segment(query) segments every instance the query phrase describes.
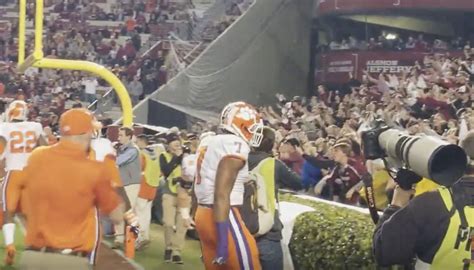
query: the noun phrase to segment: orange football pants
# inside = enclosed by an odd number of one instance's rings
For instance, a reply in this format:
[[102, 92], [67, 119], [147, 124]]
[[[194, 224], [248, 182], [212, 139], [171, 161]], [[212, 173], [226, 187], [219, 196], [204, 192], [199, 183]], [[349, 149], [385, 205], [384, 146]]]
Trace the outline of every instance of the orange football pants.
[[217, 243], [217, 231], [214, 220], [213, 210], [210, 208], [198, 206], [195, 219], [196, 227], [200, 240], [204, 263], [206, 270], [261, 270], [259, 259], [258, 249], [254, 238], [245, 226], [243, 221], [237, 208], [233, 207], [230, 211], [229, 216], [230, 229], [228, 235], [228, 251], [229, 256], [226, 264], [219, 266], [212, 263], [212, 262], [216, 255]]
[[3, 211], [18, 213], [26, 213], [25, 209], [23, 209], [26, 205], [24, 196], [21, 196], [21, 187], [23, 179], [22, 179], [24, 172], [19, 170], [11, 170], [13, 171], [8, 171], [6, 175], [3, 183], [2, 190]]

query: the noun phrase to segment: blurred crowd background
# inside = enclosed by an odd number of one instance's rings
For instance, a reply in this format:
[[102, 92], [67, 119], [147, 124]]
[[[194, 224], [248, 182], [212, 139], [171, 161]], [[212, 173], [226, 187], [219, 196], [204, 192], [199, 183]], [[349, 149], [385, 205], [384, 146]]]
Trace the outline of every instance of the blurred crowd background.
[[[191, 56], [185, 64], [182, 59], [193, 49], [199, 53], [234, 21], [252, 1], [229, 0], [224, 14], [215, 21], [201, 23], [198, 19], [196, 12], [203, 12], [196, 8], [192, 1], [184, 0], [126, 0], [109, 3], [105, 1], [72, 0], [45, 1], [45, 19], [44, 56], [50, 58], [85, 60], [95, 62], [105, 66], [121, 79], [129, 92], [134, 105], [164, 84], [185, 65], [193, 61]], [[1, 1], [0, 12], [6, 17], [0, 23], [0, 98], [3, 105], [14, 99], [23, 99], [29, 101], [31, 118], [52, 126], [55, 133], [59, 115], [67, 108], [81, 106], [96, 110], [98, 102], [105, 96], [111, 96], [111, 102], [117, 105], [118, 101], [109, 85], [104, 80], [79, 71], [28, 69], [22, 76], [15, 71], [18, 54], [18, 7], [11, 1]], [[27, 29], [26, 56], [31, 55], [35, 38], [28, 30], [33, 24], [35, 6], [33, 2], [28, 4], [27, 13]], [[201, 27], [199, 36], [193, 36], [193, 32], [197, 26]]]

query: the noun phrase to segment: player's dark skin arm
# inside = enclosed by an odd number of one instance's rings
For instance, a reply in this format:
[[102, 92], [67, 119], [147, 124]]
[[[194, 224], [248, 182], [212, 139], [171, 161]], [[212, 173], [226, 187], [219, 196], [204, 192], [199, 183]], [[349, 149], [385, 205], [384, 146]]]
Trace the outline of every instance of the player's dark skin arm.
[[195, 218], [195, 216], [198, 204], [197, 202], [197, 198], [195, 194], [194, 187], [191, 192], [191, 207], [190, 214], [191, 212], [191, 217]]
[[216, 186], [214, 196], [214, 203], [213, 207], [214, 215], [214, 220], [217, 222], [223, 222], [228, 220], [230, 208], [230, 195], [237, 177], [238, 173], [245, 165], [245, 161], [237, 157], [227, 156], [222, 159], [219, 163], [216, 175]]

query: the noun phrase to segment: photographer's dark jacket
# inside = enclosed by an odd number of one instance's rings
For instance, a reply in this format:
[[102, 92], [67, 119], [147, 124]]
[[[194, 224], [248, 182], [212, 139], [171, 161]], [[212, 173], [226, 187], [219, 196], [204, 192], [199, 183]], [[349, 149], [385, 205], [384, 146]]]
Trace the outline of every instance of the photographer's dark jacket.
[[416, 255], [418, 259], [415, 269], [467, 269], [465, 263], [469, 264], [469, 260], [473, 260], [471, 252], [471, 246], [467, 235], [469, 230], [474, 234], [474, 208], [467, 206], [463, 208], [467, 219], [467, 231], [460, 230], [461, 219], [459, 213], [453, 205], [452, 197], [449, 189], [443, 187], [435, 191], [425, 193], [415, 198], [404, 208], [390, 206], [386, 209], [377, 226], [374, 234], [373, 245], [376, 260], [379, 265], [386, 266], [397, 264], [410, 264]]
[[[295, 190], [300, 190], [302, 187], [301, 178], [281, 161], [275, 158], [275, 171], [274, 175], [275, 179], [275, 195], [278, 199], [278, 189], [281, 187], [287, 188]], [[279, 218], [278, 209], [275, 212], [275, 221], [273, 226], [271, 230], [266, 234], [260, 237], [275, 241], [279, 241], [283, 238], [281, 232], [283, 225]], [[250, 152], [248, 159], [249, 171], [257, 167], [260, 162], [269, 157], [272, 157], [268, 154], [263, 152]]]
[[159, 159], [160, 167], [162, 174], [167, 184], [163, 188], [163, 193], [175, 195], [177, 194], [178, 181], [172, 181], [178, 179], [182, 177], [181, 164], [182, 160], [182, 156], [177, 156], [167, 152], [165, 152], [160, 155]]

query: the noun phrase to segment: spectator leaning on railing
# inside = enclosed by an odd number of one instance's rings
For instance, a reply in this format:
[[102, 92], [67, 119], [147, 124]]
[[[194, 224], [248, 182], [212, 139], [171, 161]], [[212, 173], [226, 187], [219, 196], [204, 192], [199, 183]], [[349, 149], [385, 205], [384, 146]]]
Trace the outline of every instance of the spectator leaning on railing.
[[331, 172], [331, 173], [322, 179], [315, 187], [315, 194], [320, 195], [325, 185], [330, 184], [334, 200], [351, 204], [358, 204], [358, 192], [362, 186], [362, 177], [367, 171], [365, 165], [354, 155], [353, 146], [353, 142], [348, 138], [341, 138], [336, 141], [332, 148], [334, 160], [337, 164]]

